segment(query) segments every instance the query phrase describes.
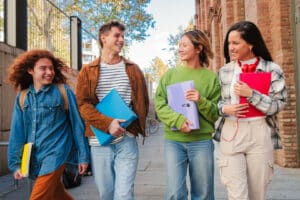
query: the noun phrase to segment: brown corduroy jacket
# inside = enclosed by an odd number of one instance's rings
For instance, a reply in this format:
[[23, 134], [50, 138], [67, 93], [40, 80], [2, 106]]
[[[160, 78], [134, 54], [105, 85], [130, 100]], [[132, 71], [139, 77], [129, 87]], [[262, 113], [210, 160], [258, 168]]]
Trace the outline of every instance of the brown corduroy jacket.
[[[94, 135], [91, 129], [90, 130], [90, 125], [94, 126], [94, 127], [103, 131], [108, 132], [108, 128], [113, 119], [102, 114], [95, 109], [95, 106], [99, 101], [95, 93], [99, 77], [100, 62], [100, 58], [98, 58], [91, 63], [83, 66], [78, 75], [76, 91], [76, 96], [79, 108], [80, 113], [85, 122], [86, 128], [85, 132], [85, 136], [92, 136]], [[141, 135], [145, 136], [145, 127], [147, 112], [148, 114], [149, 101], [147, 89], [145, 79], [142, 72], [138, 66], [134, 63], [122, 57], [126, 66], [126, 72], [128, 76], [130, 82], [131, 88], [131, 104], [133, 111], [138, 115], [138, 119], [125, 129], [136, 136], [140, 133]]]

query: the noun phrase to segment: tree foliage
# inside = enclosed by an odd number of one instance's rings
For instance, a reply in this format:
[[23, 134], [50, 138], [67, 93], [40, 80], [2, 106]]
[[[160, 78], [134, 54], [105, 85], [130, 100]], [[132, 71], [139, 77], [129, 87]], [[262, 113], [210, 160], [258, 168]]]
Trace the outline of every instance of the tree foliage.
[[4, 12], [4, 0], [0, 0], [0, 31], [3, 32], [4, 30], [4, 16], [3, 18]]
[[125, 36], [126, 40], [129, 44], [134, 41], [141, 41], [145, 40], [147, 36], [150, 36], [147, 32], [149, 28], [154, 28], [155, 22], [151, 14], [147, 13], [146, 9], [148, 6], [151, 0], [88, 0], [60, 0], [58, 6], [63, 10], [69, 15], [78, 16], [82, 20], [83, 28], [93, 34], [97, 38], [98, 34], [98, 30], [100, 26], [108, 21], [113, 20], [118, 20], [122, 22], [126, 25], [127, 31]]
[[151, 81], [154, 82], [158, 82], [159, 80], [164, 74], [168, 69], [168, 66], [163, 62], [161, 58], [157, 57], [155, 57], [151, 62], [151, 66], [145, 69], [145, 73], [149, 76]]
[[154, 27], [155, 22], [151, 14], [146, 13], [146, 9], [151, 0], [86, 0], [28, 0], [28, 48], [45, 48], [53, 52], [58, 56], [62, 57], [70, 64], [70, 21], [69, 16], [77, 16], [82, 20], [83, 38], [90, 39], [93, 37], [97, 39], [98, 29], [103, 23], [114, 19], [119, 20], [127, 26], [127, 34], [125, 34], [127, 41], [127, 45], [130, 45], [130, 42], [144, 40], [148, 36], [147, 31], [149, 28]]
[[[44, 48], [54, 52], [54, 54], [64, 59], [68, 63], [70, 63], [70, 25], [69, 18], [66, 16], [59, 10], [47, 1], [35, 0], [27, 0], [28, 12], [28, 49], [39, 48]], [[51, 3], [57, 3], [55, 0]]]

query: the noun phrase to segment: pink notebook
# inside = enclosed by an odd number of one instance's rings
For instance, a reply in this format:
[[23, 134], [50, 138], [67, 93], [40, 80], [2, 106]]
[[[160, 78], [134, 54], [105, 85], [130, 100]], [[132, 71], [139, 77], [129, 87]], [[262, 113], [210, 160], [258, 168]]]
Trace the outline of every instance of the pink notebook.
[[[264, 73], [241, 73], [240, 76], [240, 81], [247, 83], [251, 88], [260, 92], [260, 93], [268, 95], [271, 82], [271, 73], [267, 72], [262, 72]], [[245, 118], [255, 117], [259, 116], [263, 116], [266, 115], [249, 103], [249, 112], [247, 113], [246, 114]], [[246, 103], [248, 102], [246, 98], [244, 97], [240, 97], [240, 103]]]

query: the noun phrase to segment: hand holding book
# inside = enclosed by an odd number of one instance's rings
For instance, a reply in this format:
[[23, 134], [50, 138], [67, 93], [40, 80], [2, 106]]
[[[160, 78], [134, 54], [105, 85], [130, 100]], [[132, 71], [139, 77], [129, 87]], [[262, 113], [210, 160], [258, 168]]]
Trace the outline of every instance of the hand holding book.
[[187, 100], [196, 102], [200, 100], [201, 96], [199, 92], [200, 91], [195, 90], [197, 89], [191, 88], [193, 89], [188, 89], [186, 92], [186, 98]]
[[234, 91], [235, 95], [243, 97], [251, 97], [253, 94], [253, 90], [250, 86], [249, 87], [247, 83], [241, 81], [237, 81], [235, 85], [234, 86]]
[[[131, 110], [119, 94], [116, 89], [112, 89], [96, 106], [96, 109], [101, 113], [109, 117], [114, 118], [115, 122], [112, 122], [115, 124], [111, 124], [110, 128], [114, 130], [110, 130], [110, 134], [91, 126], [91, 128], [99, 142], [100, 145], [104, 146], [110, 144], [115, 138], [115, 134], [120, 134], [122, 131], [124, 134], [126, 128], [134, 121], [138, 118], [136, 114]], [[116, 121], [118, 123], [115, 125]]]
[[111, 135], [115, 137], [119, 137], [119, 136], [123, 135], [126, 130], [126, 129], [121, 126], [120, 124], [126, 122], [126, 120], [120, 119], [114, 119], [111, 123], [108, 129], [108, 131]]
[[[188, 100], [191, 99], [196, 99], [200, 96], [199, 95], [194, 88], [194, 81], [192, 80], [169, 85], [167, 87], [167, 93], [168, 105], [170, 106], [172, 110], [185, 116], [187, 120], [188, 120], [192, 123], [183, 124], [188, 126], [190, 130], [199, 129], [199, 118], [197, 106], [194, 100]], [[181, 126], [181, 130], [187, 131], [189, 130]], [[170, 129], [174, 130], [178, 130], [175, 126]], [[189, 91], [188, 93], [186, 92]]]
[[22, 175], [24, 174], [22, 174], [20, 169], [19, 168], [16, 172], [15, 170], [13, 177], [14, 175], [14, 179], [20, 180], [25, 177]]
[[[268, 95], [271, 82], [271, 73], [267, 72], [261, 72], [259, 73], [241, 73], [239, 79], [240, 77], [240, 81], [247, 84], [252, 90], [255, 90], [262, 94]], [[249, 102], [249, 107], [248, 111], [250, 112], [245, 113], [245, 117], [247, 118], [252, 117], [264, 116], [265, 114], [263, 113], [255, 107], [250, 103]], [[246, 95], [242, 96], [240, 96], [240, 104], [248, 103], [248, 101], [246, 97], [245, 98]], [[245, 88], [246, 87], [241, 87], [241, 89]]]
[[188, 133], [192, 130], [191, 129], [190, 126], [191, 128], [193, 123], [189, 120], [187, 118], [186, 120], [183, 124], [180, 129], [181, 132]]
[[248, 111], [249, 107], [249, 103], [244, 103], [242, 104], [227, 104], [223, 106], [222, 111], [224, 113], [227, 115], [234, 116], [238, 118], [242, 118], [246, 117], [246, 113], [250, 112]]

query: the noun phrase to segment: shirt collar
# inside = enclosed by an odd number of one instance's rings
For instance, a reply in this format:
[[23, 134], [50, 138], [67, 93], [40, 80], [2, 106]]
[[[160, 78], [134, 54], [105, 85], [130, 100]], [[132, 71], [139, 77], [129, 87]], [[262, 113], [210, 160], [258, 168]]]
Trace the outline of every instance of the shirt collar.
[[262, 57], [260, 57], [260, 61], [258, 65], [257, 66], [256, 72], [257, 71], [265, 71], [266, 66], [265, 65], [264, 67], [265, 63]]
[[34, 87], [32, 83], [28, 88], [28, 91], [32, 93], [47, 92], [48, 92], [53, 85], [53, 84], [46, 85], [41, 88], [38, 92], [36, 92]]

